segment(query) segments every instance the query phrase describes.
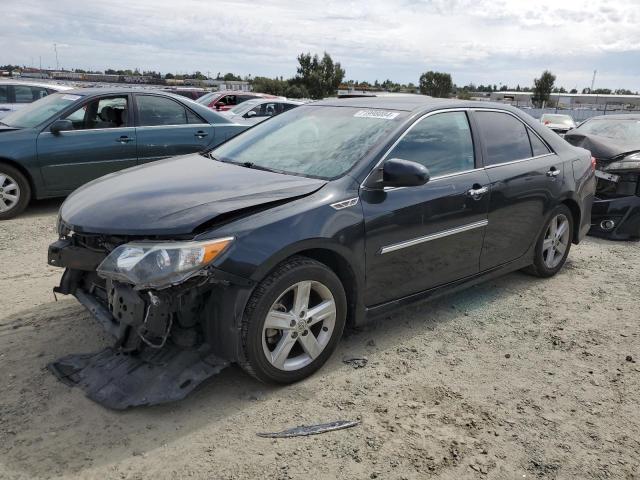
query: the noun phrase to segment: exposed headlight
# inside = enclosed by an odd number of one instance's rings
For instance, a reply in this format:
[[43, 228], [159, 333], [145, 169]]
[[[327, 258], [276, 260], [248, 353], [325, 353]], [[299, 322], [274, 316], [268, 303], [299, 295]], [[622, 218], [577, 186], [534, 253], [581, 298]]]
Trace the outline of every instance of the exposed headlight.
[[133, 242], [122, 245], [113, 250], [96, 269], [99, 276], [135, 285], [138, 289], [147, 288], [161, 289], [182, 282], [195, 275], [222, 253], [232, 241], [233, 237], [196, 242], [192, 241], [178, 242]]
[[603, 170], [608, 171], [631, 170], [640, 170], [640, 151], [635, 153], [631, 154], [624, 157], [621, 160], [615, 161], [607, 165]]

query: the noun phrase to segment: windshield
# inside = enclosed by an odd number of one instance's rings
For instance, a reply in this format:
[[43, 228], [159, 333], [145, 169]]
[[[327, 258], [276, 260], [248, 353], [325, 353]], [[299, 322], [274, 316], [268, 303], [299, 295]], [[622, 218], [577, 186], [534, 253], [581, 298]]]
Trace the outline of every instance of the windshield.
[[567, 115], [556, 115], [550, 114], [552, 115], [544, 114], [541, 119], [543, 123], [547, 122], [553, 124], [557, 124], [566, 126], [570, 127], [574, 127], [575, 123], [571, 117]]
[[213, 97], [217, 95], [217, 93], [215, 92], [210, 92], [200, 97], [195, 100], [196, 102], [204, 105], [208, 105], [213, 98]]
[[212, 156], [218, 160], [265, 168], [287, 173], [330, 179], [341, 175], [347, 171], [377, 144], [407, 116], [404, 112], [345, 107], [303, 106], [277, 116], [268, 122], [264, 122], [225, 143], [211, 152]]
[[42, 99], [38, 100], [3, 118], [1, 122], [11, 127], [22, 128], [33, 128], [49, 118], [57, 114], [82, 97], [79, 95], [58, 93], [46, 96]]
[[582, 133], [586, 133], [614, 139], [629, 141], [640, 141], [640, 120], [605, 119], [593, 119], [586, 122], [579, 127], [578, 131]]
[[229, 113], [236, 115], [241, 115], [245, 113], [254, 107], [260, 104], [260, 101], [254, 101], [247, 101], [240, 104], [229, 110]]

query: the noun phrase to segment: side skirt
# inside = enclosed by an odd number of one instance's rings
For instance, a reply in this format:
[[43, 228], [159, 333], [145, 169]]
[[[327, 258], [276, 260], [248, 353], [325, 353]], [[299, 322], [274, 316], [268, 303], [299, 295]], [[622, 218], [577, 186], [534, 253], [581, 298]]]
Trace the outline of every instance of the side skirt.
[[463, 290], [470, 287], [483, 282], [529, 266], [532, 262], [533, 249], [530, 249], [526, 254], [519, 258], [510, 262], [462, 279], [394, 300], [366, 308], [363, 324], [379, 316], [394, 310], [416, 302], [430, 300], [452, 293]]

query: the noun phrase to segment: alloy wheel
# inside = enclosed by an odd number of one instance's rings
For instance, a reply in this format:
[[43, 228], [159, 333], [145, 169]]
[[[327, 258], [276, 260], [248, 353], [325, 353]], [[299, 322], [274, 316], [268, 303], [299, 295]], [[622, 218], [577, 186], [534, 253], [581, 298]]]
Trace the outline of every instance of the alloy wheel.
[[305, 367], [315, 360], [323, 351], [329, 343], [332, 337], [336, 321], [336, 302], [330, 290], [322, 283], [315, 281], [302, 281], [291, 286], [284, 291], [272, 305], [265, 319], [262, 334], [262, 345], [264, 354], [271, 365], [278, 369], [288, 371], [297, 370]]
[[18, 204], [20, 197], [20, 189], [18, 184], [15, 179], [4, 173], [0, 172], [0, 212], [6, 212], [14, 208]]
[[558, 214], [552, 218], [547, 228], [543, 242], [542, 249], [543, 260], [546, 267], [552, 269], [558, 266], [562, 260], [567, 249], [570, 241], [569, 237], [570, 231], [568, 218], [563, 214]]

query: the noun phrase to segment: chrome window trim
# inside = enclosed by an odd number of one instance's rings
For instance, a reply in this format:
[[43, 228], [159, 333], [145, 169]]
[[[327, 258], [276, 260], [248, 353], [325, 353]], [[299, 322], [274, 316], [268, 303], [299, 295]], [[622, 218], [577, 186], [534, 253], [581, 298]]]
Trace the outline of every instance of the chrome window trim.
[[[207, 127], [212, 125], [207, 123], [191, 124], [186, 123], [184, 124], [180, 124], [146, 125], [139, 125], [135, 127], [138, 128], [151, 128], [172, 127], [177, 128], [181, 127], [185, 128], [190, 127]], [[219, 125], [223, 125], [225, 124], [221, 124]]]
[[475, 229], [484, 227], [488, 225], [488, 220], [484, 219], [479, 221], [442, 231], [432, 234], [408, 240], [382, 247], [379, 252], [381, 255], [423, 243], [453, 235]]
[[483, 168], [487, 169], [491, 169], [496, 167], [514, 164], [532, 160], [549, 156], [554, 156], [557, 154], [553, 153], [549, 153], [541, 155], [511, 161], [490, 165]]
[[[66, 135], [72, 133], [97, 132], [98, 131], [114, 131], [114, 132], [131, 129], [135, 129], [137, 127], [129, 126], [124, 127], [103, 128], [91, 129], [67, 130], [62, 131], [61, 134]], [[43, 134], [49, 134], [53, 135], [53, 133], [46, 129], [40, 133]]]

